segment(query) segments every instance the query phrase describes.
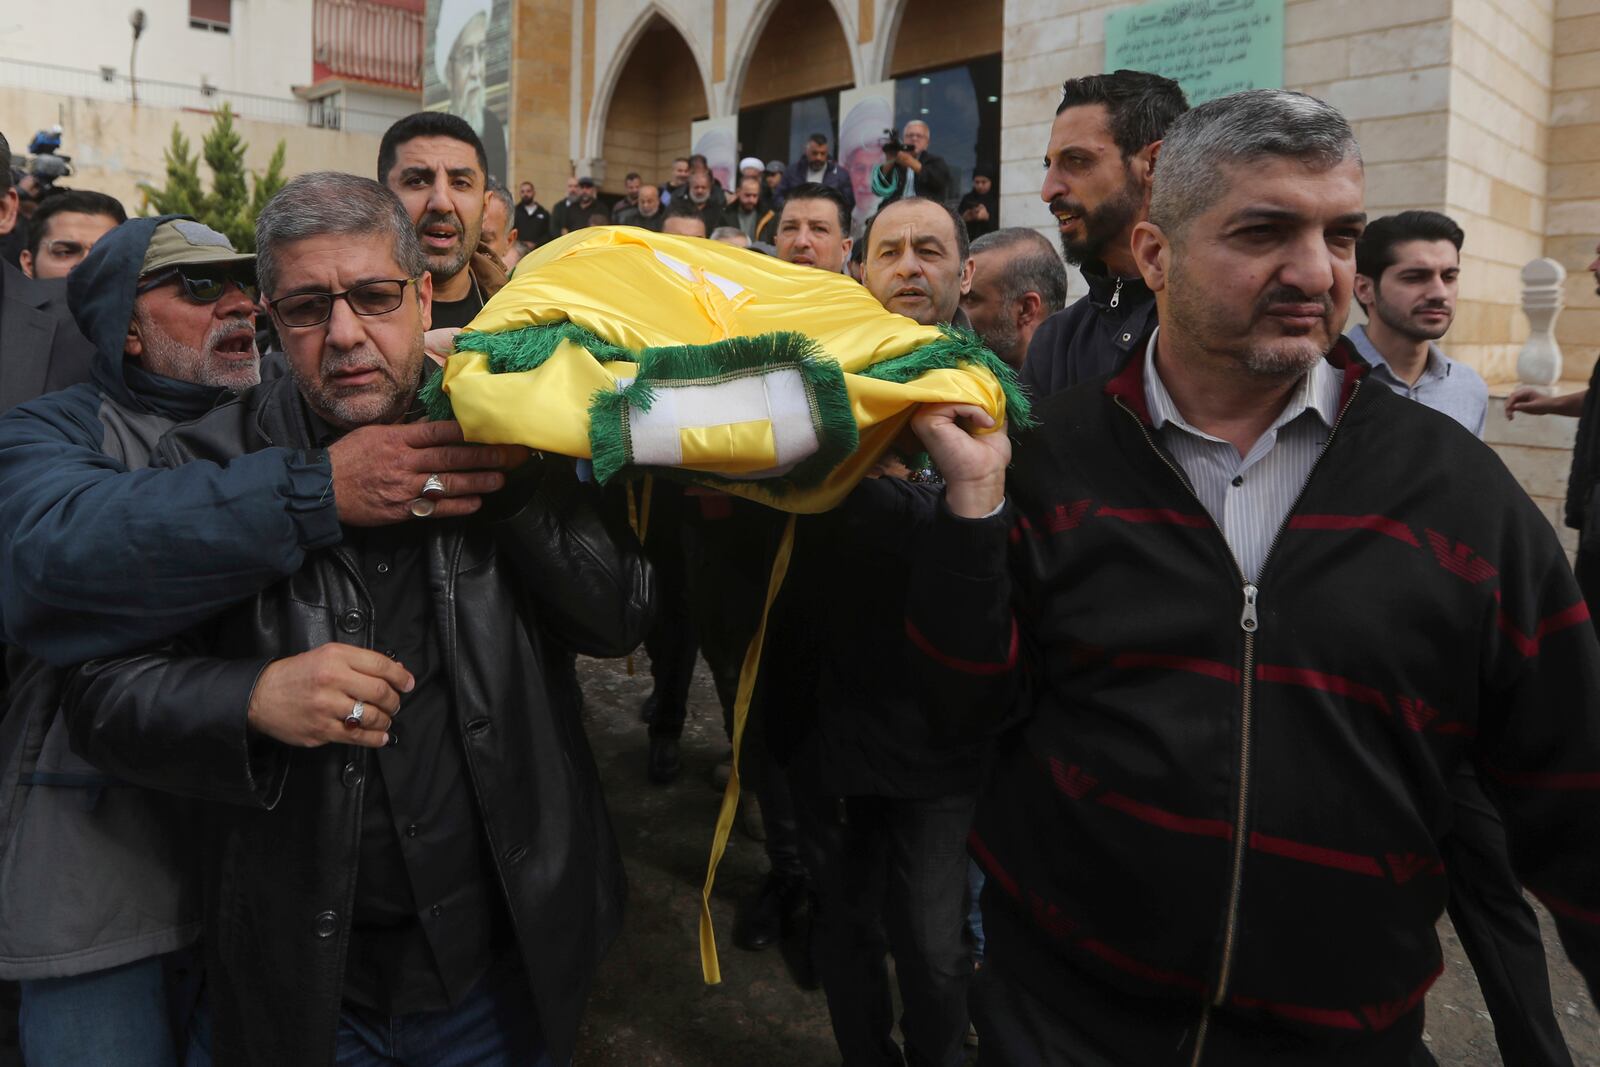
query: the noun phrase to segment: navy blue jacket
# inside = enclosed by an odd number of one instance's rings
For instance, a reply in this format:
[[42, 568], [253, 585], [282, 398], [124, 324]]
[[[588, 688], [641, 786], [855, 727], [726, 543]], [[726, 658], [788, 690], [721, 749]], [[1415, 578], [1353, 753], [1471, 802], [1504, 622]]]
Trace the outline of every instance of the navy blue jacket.
[[0, 642], [16, 645], [53, 664], [65, 665], [143, 647], [181, 632], [300, 568], [306, 551], [338, 542], [340, 535], [326, 451], [268, 449], [221, 464], [197, 462], [172, 470], [142, 469], [154, 442], [168, 427], [208, 412], [227, 392], [153, 375], [122, 357], [140, 269], [152, 232], [166, 217], [132, 219], [102, 239], [69, 278], [69, 303], [80, 330], [95, 347], [92, 382], [42, 396], [0, 416], [0, 606]]
[[[809, 162], [803, 158], [789, 165], [772, 196], [772, 209], [780, 214], [788, 192], [798, 186], [808, 182]], [[855, 207], [855, 194], [850, 174], [831, 158], [825, 166], [821, 184], [838, 191], [853, 212]]]

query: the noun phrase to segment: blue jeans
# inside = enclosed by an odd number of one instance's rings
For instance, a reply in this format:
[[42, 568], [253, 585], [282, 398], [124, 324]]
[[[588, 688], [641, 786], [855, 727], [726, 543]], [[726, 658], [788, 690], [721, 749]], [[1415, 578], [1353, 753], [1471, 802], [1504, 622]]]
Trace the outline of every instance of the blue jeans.
[[[335, 1047], [335, 1067], [557, 1067], [547, 1054], [539, 1032], [534, 1005], [524, 977], [500, 967], [490, 971], [454, 1009], [389, 1017], [347, 1004], [341, 1008]], [[186, 1067], [211, 1067], [212, 1034], [209, 1008], [203, 997], [194, 1022]]]
[[173, 1030], [174, 998], [165, 957], [156, 957], [101, 971], [61, 978], [29, 980], [20, 983], [19, 1033], [23, 1062], [32, 1067], [79, 1067], [86, 1064], [115, 1064], [119, 1067], [176, 1067], [180, 1062]]

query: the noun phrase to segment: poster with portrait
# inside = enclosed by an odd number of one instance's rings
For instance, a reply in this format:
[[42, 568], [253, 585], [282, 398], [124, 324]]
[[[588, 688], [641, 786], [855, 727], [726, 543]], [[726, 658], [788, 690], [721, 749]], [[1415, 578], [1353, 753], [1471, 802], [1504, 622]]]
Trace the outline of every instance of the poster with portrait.
[[484, 144], [489, 174], [509, 186], [507, 172], [512, 0], [427, 0], [424, 31], [423, 98], [426, 110], [445, 110], [468, 121]]
[[691, 122], [691, 154], [704, 155], [714, 177], [726, 191], [735, 188], [734, 179], [739, 158], [738, 151], [737, 116], [727, 116]]
[[859, 88], [841, 91], [839, 95], [839, 116], [838, 160], [851, 176], [856, 201], [852, 219], [852, 237], [859, 240], [864, 223], [876, 210], [879, 198], [872, 190], [872, 172], [884, 162], [882, 146], [893, 132], [895, 123], [895, 82], [887, 81]]

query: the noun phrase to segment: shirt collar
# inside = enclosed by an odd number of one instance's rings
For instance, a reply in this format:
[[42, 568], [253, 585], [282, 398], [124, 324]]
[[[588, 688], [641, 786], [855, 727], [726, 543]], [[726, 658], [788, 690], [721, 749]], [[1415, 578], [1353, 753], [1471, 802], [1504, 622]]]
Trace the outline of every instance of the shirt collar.
[[[1341, 376], [1326, 359], [1321, 359], [1303, 376], [1280, 414], [1267, 432], [1275, 431], [1310, 410], [1330, 429], [1337, 419], [1342, 385]], [[1153, 427], [1160, 430], [1168, 421], [1187, 432], [1211, 439], [1216, 439], [1186, 422], [1160, 377], [1155, 358], [1159, 326], [1152, 334], [1146, 347], [1144, 383], [1146, 403]]]
[[[1347, 335], [1361, 357], [1376, 370], [1392, 381], [1400, 382], [1384, 356], [1370, 340], [1362, 324], [1351, 328]], [[1454, 362], [1442, 353], [1438, 346], [1430, 342], [1427, 364], [1419, 381], [1432, 377], [1448, 377]]]

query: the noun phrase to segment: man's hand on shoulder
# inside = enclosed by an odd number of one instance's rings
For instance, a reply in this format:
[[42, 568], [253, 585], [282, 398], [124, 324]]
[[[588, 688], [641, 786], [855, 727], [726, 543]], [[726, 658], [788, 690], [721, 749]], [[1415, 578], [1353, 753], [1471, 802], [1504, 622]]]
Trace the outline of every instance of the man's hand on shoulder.
[[939, 404], [921, 406], [912, 419], [912, 429], [923, 444], [946, 484], [945, 500], [953, 513], [963, 518], [981, 518], [995, 511], [1004, 500], [1005, 472], [1011, 457], [1011, 445], [1003, 424], [991, 432], [977, 433], [995, 426], [992, 417], [979, 406], [964, 404]]
[[[270, 663], [259, 676], [248, 706], [248, 724], [254, 731], [294, 747], [312, 748], [331, 743], [345, 743], [380, 749], [389, 742], [387, 731], [399, 709], [401, 695], [414, 689], [414, 679], [402, 665], [374, 651], [335, 643]], [[359, 726], [346, 722], [358, 701], [364, 705]]]
[[381, 526], [413, 519], [409, 505], [420, 496], [429, 475], [438, 476], [445, 486], [444, 495], [438, 499], [431, 518], [459, 517], [475, 512], [482, 506], [482, 495], [498, 491], [506, 485], [504, 472], [525, 463], [530, 451], [519, 446], [489, 446], [464, 444], [459, 424], [452, 421], [366, 426], [351, 431], [329, 448], [335, 503], [341, 524], [356, 526]]

